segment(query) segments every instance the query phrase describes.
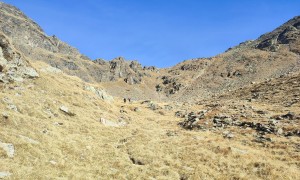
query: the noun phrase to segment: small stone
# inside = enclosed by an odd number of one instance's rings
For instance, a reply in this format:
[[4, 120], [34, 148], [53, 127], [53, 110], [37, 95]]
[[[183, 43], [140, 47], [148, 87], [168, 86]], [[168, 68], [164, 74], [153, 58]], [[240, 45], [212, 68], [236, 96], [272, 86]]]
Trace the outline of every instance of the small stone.
[[277, 131], [277, 133], [278, 135], [282, 135], [283, 133], [283, 129], [282, 128], [278, 128]]
[[76, 114], [70, 111], [69, 112], [69, 108], [65, 106], [61, 106], [60, 109], [62, 111], [66, 114], [70, 116], [75, 116]]
[[261, 110], [257, 110], [256, 113], [264, 115], [269, 113], [268, 112]]
[[3, 118], [8, 119], [9, 117], [8, 113], [6, 112], [2, 112], [2, 117], [5, 117]]
[[7, 108], [16, 112], [18, 112], [18, 109], [16, 105], [12, 104], [8, 104], [7, 107]]
[[61, 122], [54, 122], [53, 125], [58, 126], [62, 126], [64, 124]]
[[11, 176], [12, 174], [8, 172], [0, 172], [0, 179], [1, 179]]
[[272, 139], [264, 136], [259, 136], [254, 140], [259, 143], [272, 142]]
[[112, 121], [102, 118], [100, 118], [100, 121], [103, 125], [111, 127], [119, 127], [127, 125], [125, 124], [127, 123], [123, 122], [116, 123]]
[[226, 131], [223, 133], [225, 135], [222, 137], [226, 138], [231, 139], [235, 137], [233, 133]]
[[178, 136], [177, 132], [176, 131], [172, 131], [168, 130], [166, 134], [166, 135], [170, 137], [173, 136]]
[[56, 161], [52, 160], [48, 161], [53, 165], [56, 165], [58, 163]]
[[48, 134], [48, 130], [46, 129], [45, 129], [41, 131], [43, 132], [41, 133]]
[[8, 157], [11, 158], [15, 157], [14, 156], [15, 151], [14, 146], [13, 144], [9, 143], [4, 143], [0, 142], [0, 148], [1, 148], [6, 152]]

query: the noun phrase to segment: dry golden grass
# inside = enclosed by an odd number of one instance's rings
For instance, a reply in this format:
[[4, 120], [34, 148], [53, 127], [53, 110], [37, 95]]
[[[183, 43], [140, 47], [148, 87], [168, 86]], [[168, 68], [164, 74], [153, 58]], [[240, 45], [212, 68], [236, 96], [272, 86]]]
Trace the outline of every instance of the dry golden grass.
[[[9, 114], [9, 119], [0, 118], [0, 141], [14, 144], [16, 153], [14, 158], [7, 158], [4, 152], [0, 151], [0, 171], [12, 172], [11, 179], [188, 179], [300, 179], [300, 159], [299, 154], [294, 147], [288, 144], [299, 144], [299, 138], [295, 137], [288, 139], [280, 137], [275, 137], [275, 143], [271, 143], [264, 146], [253, 142], [251, 134], [237, 135], [233, 140], [224, 139], [222, 134], [210, 132], [194, 131], [185, 131], [176, 124], [181, 120], [174, 117], [174, 113], [181, 105], [170, 104], [175, 108], [169, 111], [163, 109], [155, 111], [149, 109], [146, 104], [135, 102], [126, 105], [119, 99], [115, 99], [115, 103], [108, 103], [100, 99], [93, 93], [83, 90], [84, 83], [80, 79], [62, 74], [55, 74], [39, 72], [41, 77], [35, 80], [30, 80], [20, 84], [14, 84], [0, 91], [0, 113], [5, 112]], [[98, 121], [102, 117], [116, 122], [122, 119], [128, 123], [126, 127], [106, 127]], [[3, 98], [8, 98], [18, 107], [18, 112], [7, 109], [7, 104], [3, 102]], [[77, 115], [69, 116], [58, 110], [63, 104]], [[31, 144], [19, 135], [28, 137], [40, 143], [38, 144]], [[182, 108], [200, 110], [201, 106], [187, 106]], [[46, 65], [42, 63], [34, 63], [35, 68], [40, 69]], [[139, 111], [135, 112], [134, 107], [139, 107]], [[125, 113], [120, 112], [122, 105]], [[161, 107], [166, 104], [159, 103]]]

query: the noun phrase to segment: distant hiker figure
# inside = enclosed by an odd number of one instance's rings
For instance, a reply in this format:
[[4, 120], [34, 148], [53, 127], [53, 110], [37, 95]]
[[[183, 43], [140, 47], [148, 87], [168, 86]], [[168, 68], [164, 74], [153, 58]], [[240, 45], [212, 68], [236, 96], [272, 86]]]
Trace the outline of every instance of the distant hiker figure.
[[128, 102], [130, 103], [131, 102], [131, 98], [128, 98]]
[[126, 103], [127, 99], [126, 101], [126, 98], [123, 98], [124, 103]]

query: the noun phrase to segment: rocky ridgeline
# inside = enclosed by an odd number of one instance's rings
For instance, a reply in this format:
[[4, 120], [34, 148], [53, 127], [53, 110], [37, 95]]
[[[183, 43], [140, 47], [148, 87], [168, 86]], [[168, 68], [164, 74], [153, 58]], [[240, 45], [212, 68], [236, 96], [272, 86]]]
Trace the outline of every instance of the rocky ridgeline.
[[55, 36], [47, 36], [39, 25], [33, 21], [29, 18], [17, 8], [13, 6], [0, 2], [0, 10], [1, 8], [0, 17], [0, 30], [6, 35], [11, 38], [17, 49], [19, 49], [26, 56], [34, 56], [31, 51], [37, 48], [40, 49], [45, 50], [52, 53], [61, 53], [61, 54], [73, 56], [73, 57], [80, 56], [80, 53], [74, 48], [65, 43], [60, 40]]
[[33, 61], [43, 61], [51, 65], [51, 66], [59, 69], [70, 75], [77, 76], [87, 82], [102, 82], [117, 81], [120, 79], [129, 84], [140, 84], [144, 76], [150, 76], [148, 72], [152, 72], [157, 69], [154, 67], [143, 67], [136, 61], [128, 61], [121, 57], [108, 61], [101, 59], [97, 59], [93, 61], [81, 53], [75, 48], [62, 41], [57, 37], [55, 35], [51, 36], [46, 35], [41, 27], [29, 18], [17, 8], [13, 6], [0, 2], [0, 32], [9, 37], [17, 50], [21, 52], [24, 56]]
[[35, 78], [39, 76], [38, 74], [29, 64], [24, 58], [21, 53], [20, 53], [14, 49], [14, 48], [7, 37], [5, 35], [1, 34], [0, 35], [0, 83], [18, 82], [22, 82], [25, 78]]
[[263, 50], [271, 51], [275, 52], [278, 51], [281, 46], [286, 46], [291, 51], [297, 54], [300, 54], [300, 46], [299, 39], [298, 39], [300, 35], [300, 16], [297, 16], [276, 29], [270, 33], [268, 33], [262, 36], [257, 40], [259, 42], [254, 46], [257, 48]]
[[[231, 91], [250, 85], [252, 81], [259, 82], [266, 80], [264, 79], [277, 78], [291, 72], [300, 72], [300, 68], [299, 49], [300, 49], [299, 32], [300, 17], [296, 17], [289, 21], [272, 32], [268, 33], [253, 41], [247, 41], [231, 49], [226, 52], [211, 58], [201, 58], [185, 61], [169, 69], [163, 69], [158, 73], [156, 67], [143, 67], [136, 61], [128, 61], [121, 57], [108, 61], [101, 59], [91, 60], [87, 57], [83, 55], [76, 49], [65, 43], [55, 36], [47, 36], [44, 32], [41, 27], [25, 15], [18, 9], [4, 3], [0, 3], [0, 31], [5, 35], [10, 38], [14, 47], [26, 57], [33, 61], [43, 61], [49, 64], [53, 67], [57, 68], [70, 75], [77, 76], [87, 82], [110, 82], [121, 81], [131, 85], [138, 84], [145, 84], [147, 90], [142, 86], [134, 92], [141, 92], [136, 97], [141, 99], [142, 95], [147, 93], [147, 98], [158, 99], [162, 98], [180, 101], [194, 101], [200, 99], [208, 99], [215, 95]], [[116, 91], [114, 95], [121, 97], [125, 96], [121, 91]], [[136, 93], [132, 93], [131, 96], [135, 96]]]
[[[299, 51], [300, 47], [300, 16], [297, 16], [273, 31], [262, 36], [258, 39], [244, 42], [237, 46], [229, 49], [226, 52], [210, 58], [193, 59], [191, 60], [185, 61], [173, 67], [168, 71], [175, 83], [173, 82], [165, 85], [163, 80], [157, 87], [157, 90], [168, 95], [171, 92], [177, 92], [170, 97], [174, 100], [185, 101], [191, 101], [199, 99], [208, 99], [215, 95], [221, 94], [251, 85], [252, 82], [260, 83], [268, 79], [277, 78], [284, 76], [290, 73], [300, 73], [300, 67]], [[175, 86], [178, 84], [183, 84], [184, 88]]]

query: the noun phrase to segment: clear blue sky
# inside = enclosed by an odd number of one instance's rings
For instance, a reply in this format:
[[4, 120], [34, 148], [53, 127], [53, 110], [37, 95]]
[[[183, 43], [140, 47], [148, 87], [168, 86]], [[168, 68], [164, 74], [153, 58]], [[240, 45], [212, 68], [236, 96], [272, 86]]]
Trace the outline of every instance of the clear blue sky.
[[230, 47], [238, 44], [246, 40], [255, 39], [261, 35], [272, 30], [293, 17], [300, 14], [300, 0], [294, 0], [182, 0], [29, 0], [1, 0], [5, 2], [16, 6], [42, 27], [48, 35], [55, 35], [64, 41], [77, 48], [82, 53], [93, 59], [102, 58], [109, 60], [120, 55], [131, 60], [138, 60], [144, 65], [155, 65], [159, 67], [168, 67], [187, 59], [213, 56], [223, 52]]

